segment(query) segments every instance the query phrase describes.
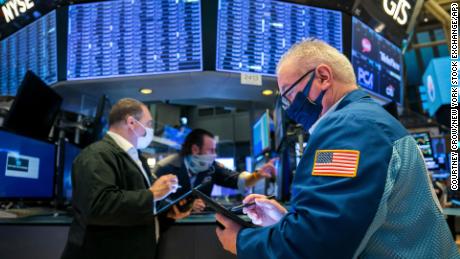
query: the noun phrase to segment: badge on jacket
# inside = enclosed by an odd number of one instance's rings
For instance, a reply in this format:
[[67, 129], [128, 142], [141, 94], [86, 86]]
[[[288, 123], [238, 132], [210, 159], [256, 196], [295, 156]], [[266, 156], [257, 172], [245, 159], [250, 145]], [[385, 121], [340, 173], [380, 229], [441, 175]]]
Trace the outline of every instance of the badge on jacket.
[[360, 151], [354, 150], [317, 150], [315, 154], [314, 164], [312, 172], [312, 176], [322, 176], [345, 177], [349, 177], [351, 178], [356, 177], [359, 161]]

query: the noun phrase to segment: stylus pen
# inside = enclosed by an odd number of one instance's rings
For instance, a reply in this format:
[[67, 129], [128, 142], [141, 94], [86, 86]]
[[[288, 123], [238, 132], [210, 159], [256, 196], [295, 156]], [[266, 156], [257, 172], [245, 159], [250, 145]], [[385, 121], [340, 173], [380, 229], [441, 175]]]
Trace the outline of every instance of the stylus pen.
[[[232, 208], [231, 207], [231, 211], [237, 211], [243, 209], [243, 208], [252, 206], [256, 204], [255, 201], [254, 202], [246, 203], [248, 204], [243, 204], [236, 206]], [[266, 199], [273, 199], [277, 197], [274, 195], [269, 195], [271, 196], [267, 196]]]

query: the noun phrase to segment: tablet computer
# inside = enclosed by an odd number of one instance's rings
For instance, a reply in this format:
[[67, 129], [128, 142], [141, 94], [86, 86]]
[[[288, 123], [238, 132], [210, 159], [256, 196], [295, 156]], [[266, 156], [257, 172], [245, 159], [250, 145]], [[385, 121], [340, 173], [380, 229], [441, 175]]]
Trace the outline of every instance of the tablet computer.
[[208, 196], [200, 191], [196, 189], [193, 189], [193, 194], [194, 194], [199, 198], [203, 199], [203, 200], [206, 204], [208, 206], [214, 210], [218, 213], [219, 213], [230, 219], [244, 227], [248, 227], [250, 228], [257, 227], [257, 225], [255, 225], [251, 222], [246, 221], [241, 218], [240, 217], [212, 199]]
[[[179, 202], [184, 199], [187, 199], [192, 195], [193, 191], [194, 190], [189, 190], [184, 194], [177, 198], [178, 199], [171, 200], [167, 198], [162, 201], [167, 201], [167, 204], [162, 207], [158, 208], [154, 216], [156, 216], [162, 213], [167, 211], [174, 205], [178, 205]], [[186, 201], [189, 203], [194, 201], [191, 198], [190, 201]]]

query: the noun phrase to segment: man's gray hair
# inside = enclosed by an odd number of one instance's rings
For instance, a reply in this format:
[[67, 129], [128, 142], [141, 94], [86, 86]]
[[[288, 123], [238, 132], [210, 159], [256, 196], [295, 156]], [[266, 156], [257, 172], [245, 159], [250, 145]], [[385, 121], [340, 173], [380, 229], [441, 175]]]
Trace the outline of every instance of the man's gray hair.
[[325, 64], [331, 67], [334, 78], [338, 81], [348, 84], [356, 84], [356, 77], [352, 65], [346, 56], [341, 53], [335, 48], [320, 40], [312, 38], [308, 38], [295, 44], [283, 55], [278, 63], [277, 70], [277, 75], [281, 66], [285, 61], [295, 58], [299, 65], [305, 67], [305, 72], [321, 64]]

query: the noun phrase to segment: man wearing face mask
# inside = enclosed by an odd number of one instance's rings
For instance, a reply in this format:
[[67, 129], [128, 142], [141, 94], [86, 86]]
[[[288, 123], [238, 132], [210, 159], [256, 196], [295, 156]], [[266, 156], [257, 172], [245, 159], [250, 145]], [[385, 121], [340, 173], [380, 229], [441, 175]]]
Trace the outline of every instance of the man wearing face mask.
[[299, 164], [292, 184], [291, 208], [288, 210], [278, 203], [261, 195], [249, 195], [242, 203], [256, 202], [244, 210], [254, 223], [264, 227], [243, 229], [235, 223], [219, 214], [215, 218], [224, 225], [224, 229], [217, 228], [216, 233], [224, 248], [242, 258], [441, 258], [460, 258], [457, 248], [449, 232], [431, 185], [422, 155], [415, 141], [404, 127], [356, 85], [353, 67], [346, 57], [334, 48], [319, 40], [308, 39], [293, 46], [279, 61], [277, 72], [279, 89], [287, 114], [310, 133], [307, 147]]
[[[183, 187], [171, 197], [178, 197], [185, 193], [192, 188], [197, 186], [205, 181], [208, 182], [199, 188], [205, 194], [210, 195], [214, 184], [235, 189], [239, 189], [243, 191], [246, 187], [250, 187], [256, 184], [259, 180], [272, 177], [275, 173], [275, 169], [273, 165], [273, 160], [262, 166], [259, 170], [252, 174], [247, 172], [239, 173], [226, 168], [221, 164], [216, 162], [216, 141], [213, 134], [203, 129], [193, 129], [187, 136], [183, 144], [180, 154], [174, 154], [158, 162], [155, 166], [152, 171], [155, 175], [160, 176], [171, 172], [179, 178], [179, 184]], [[205, 203], [200, 199], [196, 199], [191, 205], [193, 211], [200, 212], [205, 208]], [[162, 228], [168, 225], [162, 222]]]
[[67, 244], [61, 258], [155, 258], [156, 238], [159, 230], [155, 225], [154, 215], [156, 202], [175, 192], [178, 187], [177, 177], [169, 174], [154, 180], [144, 159], [139, 154], [138, 150], [146, 148], [153, 139], [152, 118], [146, 106], [137, 100], [125, 98], [116, 103], [111, 110], [109, 117], [110, 129], [106, 136], [101, 140], [84, 149], [74, 161], [72, 171], [74, 219], [70, 228]]

